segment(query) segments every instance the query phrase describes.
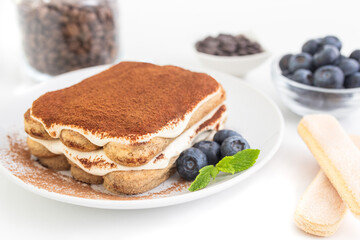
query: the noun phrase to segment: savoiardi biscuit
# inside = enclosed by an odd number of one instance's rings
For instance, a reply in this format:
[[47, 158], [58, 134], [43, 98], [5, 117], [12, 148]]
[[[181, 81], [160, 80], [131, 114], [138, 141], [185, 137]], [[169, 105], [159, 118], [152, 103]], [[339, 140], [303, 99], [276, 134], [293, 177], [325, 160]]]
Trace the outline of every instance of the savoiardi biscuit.
[[[299, 228], [308, 233], [318, 236], [329, 236], [334, 234], [338, 229], [347, 209], [345, 204], [322, 170], [320, 170], [315, 178], [302, 196], [297, 206], [295, 213], [295, 223]], [[360, 149], [360, 136], [351, 136], [351, 138], [358, 148]]]
[[308, 115], [303, 118], [299, 124], [298, 131], [300, 135], [311, 151], [318, 162], [322, 170], [328, 178], [342, 199], [347, 205], [350, 210], [356, 217], [360, 218], [360, 151], [352, 140], [347, 134], [337, 120], [330, 115]]

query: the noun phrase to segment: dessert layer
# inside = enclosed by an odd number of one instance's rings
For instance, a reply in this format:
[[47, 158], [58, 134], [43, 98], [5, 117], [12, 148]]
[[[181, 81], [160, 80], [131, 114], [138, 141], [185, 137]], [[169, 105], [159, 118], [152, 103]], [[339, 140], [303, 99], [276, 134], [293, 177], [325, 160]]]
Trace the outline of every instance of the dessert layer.
[[147, 169], [162, 169], [167, 167], [171, 158], [180, 154], [185, 149], [191, 146], [194, 142], [202, 140], [209, 136], [213, 130], [218, 130], [222, 125], [226, 117], [226, 109], [225, 105], [221, 105], [212, 111], [200, 121], [185, 131], [173, 141], [161, 152], [146, 164], [138, 167], [130, 167], [121, 165], [114, 162], [107, 157], [102, 149], [90, 152], [80, 152], [67, 147], [58, 140], [42, 140], [28, 136], [33, 140], [43, 145], [51, 152], [55, 154], [63, 154], [72, 162], [85, 171], [91, 174], [101, 176], [114, 171], [146, 170]]
[[33, 103], [31, 110], [31, 117], [42, 123], [49, 134], [54, 138], [58, 138], [62, 129], [70, 129], [75, 130], [87, 137], [92, 143], [101, 146], [105, 145], [109, 141], [127, 144], [134, 142], [144, 142], [156, 136], [167, 138], [174, 138], [183, 132], [192, 114], [202, 104], [220, 92], [225, 95], [224, 91], [219, 83], [207, 74], [193, 72], [174, 66], [159, 66], [147, 63], [129, 62], [122, 62], [105, 71], [68, 88], [44, 94]]
[[[146, 164], [148, 162], [160, 152], [175, 139], [173, 138], [164, 138], [155, 136], [148, 141], [139, 143], [129, 144], [124, 144], [117, 142], [109, 142], [104, 145], [104, 153], [113, 161], [121, 165], [130, 166], [138, 166]], [[96, 145], [87, 139], [87, 137], [76, 131], [71, 129], [63, 129], [60, 134], [60, 139], [63, 144], [72, 149], [83, 152], [88, 152], [98, 150], [101, 146]], [[225, 99], [225, 95], [219, 92], [208, 100], [200, 105], [191, 115], [191, 117], [184, 131], [203, 118], [210, 112], [223, 103]], [[48, 134], [42, 123], [31, 118], [29, 109], [24, 115], [24, 122], [25, 130], [30, 136], [45, 140], [55, 140]], [[109, 139], [102, 139], [103, 143]]]

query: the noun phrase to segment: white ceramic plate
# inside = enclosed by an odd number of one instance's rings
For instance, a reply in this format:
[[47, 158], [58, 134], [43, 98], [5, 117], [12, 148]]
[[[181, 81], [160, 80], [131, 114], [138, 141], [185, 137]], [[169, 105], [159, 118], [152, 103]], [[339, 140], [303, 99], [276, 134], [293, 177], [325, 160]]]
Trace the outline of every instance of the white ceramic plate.
[[[101, 198], [92, 192], [106, 194], [101, 186], [86, 187], [81, 183], [81, 191], [89, 191], [89, 197], [79, 196], [70, 191], [66, 193], [57, 190], [66, 188], [67, 182], [76, 182], [64, 173], [54, 173], [51, 178], [60, 176], [65, 185], [57, 186], [50, 190], [46, 187], [47, 181], [43, 187], [26, 180], [25, 174], [31, 174], [26, 167], [12, 161], [9, 155], [9, 144], [6, 135], [23, 132], [23, 114], [31, 105], [32, 101], [45, 92], [62, 88], [69, 86], [87, 77], [104, 70], [108, 66], [100, 66], [67, 73], [35, 87], [23, 94], [8, 100], [11, 104], [5, 109], [1, 109], [2, 115], [0, 122], [0, 169], [16, 183], [22, 187], [36, 194], [59, 201], [79, 205], [97, 208], [122, 209], [137, 209], [161, 207], [187, 202], [207, 196], [228, 188], [252, 175], [269, 161], [278, 149], [282, 141], [284, 128], [283, 118], [277, 106], [267, 96], [237, 78], [223, 73], [213, 72], [207, 72], [220, 82], [226, 90], [227, 94], [228, 119], [226, 127], [240, 132], [248, 141], [252, 148], [257, 148], [261, 150], [259, 158], [254, 166], [243, 172], [232, 175], [220, 175], [209, 186], [202, 190], [194, 192], [189, 192], [186, 185], [177, 184], [180, 177], [176, 174], [158, 187], [149, 192], [133, 198], [122, 196], [121, 200], [110, 200]], [[28, 159], [42, 171], [48, 171], [33, 160]], [[20, 133], [19, 141], [24, 143], [26, 135]]]

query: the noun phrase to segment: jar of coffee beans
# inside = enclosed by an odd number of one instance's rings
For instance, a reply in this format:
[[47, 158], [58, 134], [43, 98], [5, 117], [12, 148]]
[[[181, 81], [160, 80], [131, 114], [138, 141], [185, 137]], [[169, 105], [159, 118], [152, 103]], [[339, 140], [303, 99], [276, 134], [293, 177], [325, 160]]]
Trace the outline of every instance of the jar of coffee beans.
[[17, 2], [19, 19], [22, 36], [22, 43], [24, 51], [24, 57], [26, 61], [26, 68], [31, 77], [37, 80], [42, 80], [59, 74], [78, 69], [92, 66], [112, 63], [118, 59], [119, 53], [119, 28], [117, 0], [19, 0]]

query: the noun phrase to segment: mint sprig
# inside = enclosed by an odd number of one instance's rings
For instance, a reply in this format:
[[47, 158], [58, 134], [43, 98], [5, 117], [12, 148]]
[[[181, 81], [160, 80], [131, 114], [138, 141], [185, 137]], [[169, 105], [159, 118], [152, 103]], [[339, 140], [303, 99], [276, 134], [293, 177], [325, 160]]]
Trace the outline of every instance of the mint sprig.
[[219, 171], [216, 167], [212, 165], [208, 165], [200, 169], [198, 174], [194, 181], [189, 188], [189, 191], [195, 191], [199, 189], [205, 188], [209, 183], [211, 179], [210, 177], [212, 177], [214, 180], [215, 178], [219, 172]]
[[260, 150], [256, 149], [246, 149], [244, 150], [239, 152], [232, 156], [229, 156], [225, 157], [215, 165], [218, 169], [218, 170], [223, 172], [230, 173], [234, 174], [234, 173], [243, 171], [249, 168], [255, 164], [256, 160], [257, 159], [260, 152]]
[[249, 168], [254, 165], [261, 151], [257, 149], [246, 149], [239, 152], [232, 156], [227, 156], [220, 160], [215, 166], [211, 165], [206, 166], [200, 169], [198, 175], [195, 179], [190, 186], [188, 190], [192, 192], [205, 188], [210, 182], [212, 177], [214, 180], [220, 171], [233, 174], [237, 172], [243, 171]]

